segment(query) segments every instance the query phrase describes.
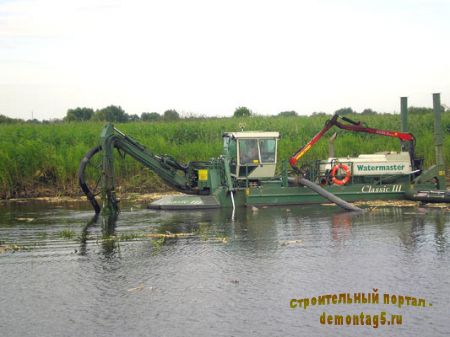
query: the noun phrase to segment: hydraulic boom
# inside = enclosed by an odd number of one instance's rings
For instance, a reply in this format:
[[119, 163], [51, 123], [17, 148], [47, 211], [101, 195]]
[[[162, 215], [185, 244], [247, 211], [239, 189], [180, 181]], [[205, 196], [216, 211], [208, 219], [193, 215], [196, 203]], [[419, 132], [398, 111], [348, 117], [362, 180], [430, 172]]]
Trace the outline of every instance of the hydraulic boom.
[[[295, 170], [297, 170], [296, 165], [300, 158], [306, 154], [322, 137], [324, 134], [334, 126], [338, 127], [338, 128], [354, 132], [361, 132], [397, 138], [403, 142], [407, 142], [409, 144], [408, 149], [411, 155], [411, 161], [414, 157], [414, 147], [415, 139], [412, 134], [395, 131], [383, 130], [371, 128], [363, 126], [361, 122], [356, 122], [346, 117], [335, 114], [331, 119], [326, 122], [322, 130], [315, 135], [308, 143], [300, 148], [289, 160], [291, 167]], [[338, 121], [339, 118], [348, 123], [349, 124], [344, 124]]]
[[79, 181], [81, 187], [97, 213], [101, 210], [95, 198], [95, 194], [88, 186], [84, 175], [85, 169], [91, 158], [97, 153], [102, 151], [103, 155], [101, 170], [102, 173], [100, 179], [97, 183], [101, 185], [102, 199], [105, 201], [103, 206], [104, 210], [108, 209], [113, 212], [118, 212], [118, 207], [115, 192], [113, 153], [114, 148], [118, 150], [122, 155], [127, 154], [151, 170], [156, 174], [167, 184], [176, 190], [186, 194], [208, 194], [207, 190], [198, 184], [198, 171], [208, 165], [208, 163], [202, 162], [191, 162], [187, 165], [180, 164], [172, 157], [168, 155], [155, 155], [135, 140], [113, 127], [113, 124], [108, 124], [103, 130], [101, 136], [101, 145], [94, 148], [88, 152], [81, 162], [79, 170]]

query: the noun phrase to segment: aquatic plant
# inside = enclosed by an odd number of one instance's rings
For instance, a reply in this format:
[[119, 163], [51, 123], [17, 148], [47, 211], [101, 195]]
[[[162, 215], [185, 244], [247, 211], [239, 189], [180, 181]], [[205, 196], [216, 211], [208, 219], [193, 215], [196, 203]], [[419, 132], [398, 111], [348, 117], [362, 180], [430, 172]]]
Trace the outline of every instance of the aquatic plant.
[[73, 230], [69, 229], [64, 229], [60, 231], [59, 230], [58, 235], [59, 237], [65, 239], [72, 239], [74, 238], [76, 234]]
[[167, 237], [163, 236], [157, 239], [153, 239], [150, 241], [153, 248], [152, 250], [152, 254], [154, 255], [158, 253], [162, 248], [166, 240], [166, 238]]
[[131, 241], [136, 239], [140, 239], [144, 237], [143, 234], [135, 233], [121, 233], [118, 238], [119, 241]]

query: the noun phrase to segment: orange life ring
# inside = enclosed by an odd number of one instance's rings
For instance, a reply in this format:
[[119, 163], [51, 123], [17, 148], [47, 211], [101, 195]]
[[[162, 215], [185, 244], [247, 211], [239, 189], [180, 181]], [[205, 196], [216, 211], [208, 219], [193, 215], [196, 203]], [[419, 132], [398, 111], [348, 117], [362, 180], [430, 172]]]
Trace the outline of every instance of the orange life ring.
[[[330, 174], [332, 178], [332, 182], [337, 185], [344, 185], [349, 182], [351, 174], [350, 170], [348, 166], [343, 164], [338, 164], [334, 166]], [[338, 169], [342, 169], [345, 173], [345, 177], [342, 179], [337, 179], [336, 176]]]

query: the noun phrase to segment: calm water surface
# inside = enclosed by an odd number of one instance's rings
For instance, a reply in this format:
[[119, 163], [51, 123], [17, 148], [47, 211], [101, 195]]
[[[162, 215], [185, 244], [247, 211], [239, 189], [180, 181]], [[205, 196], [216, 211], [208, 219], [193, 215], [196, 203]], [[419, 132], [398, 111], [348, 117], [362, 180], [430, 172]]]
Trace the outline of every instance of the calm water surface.
[[[229, 211], [166, 212], [125, 207], [115, 223], [110, 219], [100, 218], [95, 222], [89, 209], [78, 209], [72, 205], [0, 205], [0, 242], [5, 248], [0, 254], [0, 336], [319, 336], [382, 336], [450, 336], [450, 214], [447, 209], [413, 208], [379, 208], [362, 215], [343, 213], [333, 206], [270, 208], [255, 211], [244, 209], [238, 211], [233, 222]], [[380, 304], [338, 304], [308, 306], [307, 310], [290, 308], [291, 299], [301, 299], [330, 294], [370, 292], [378, 288]], [[349, 325], [338, 326], [321, 324], [320, 315], [348, 315], [359, 314], [379, 315], [383, 312], [402, 316], [402, 325], [357, 326]], [[382, 302], [385, 293], [426, 299], [426, 307], [386, 305]], [[183, 233], [178, 238], [170, 237], [175, 233]]]

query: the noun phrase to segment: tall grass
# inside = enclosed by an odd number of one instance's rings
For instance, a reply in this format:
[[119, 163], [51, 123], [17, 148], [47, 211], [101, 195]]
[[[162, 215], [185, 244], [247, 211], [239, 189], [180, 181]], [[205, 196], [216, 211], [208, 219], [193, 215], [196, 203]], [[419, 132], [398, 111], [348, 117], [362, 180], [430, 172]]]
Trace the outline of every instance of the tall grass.
[[[50, 124], [0, 124], [0, 198], [6, 198], [44, 194], [68, 194], [79, 193], [77, 182], [77, 173], [79, 162], [88, 150], [99, 143], [99, 137], [104, 123], [98, 122], [82, 122], [78, 123]], [[222, 153], [221, 134], [226, 131], [238, 131], [241, 124], [245, 124], [245, 130], [280, 131], [282, 137], [279, 144], [279, 159], [287, 159], [302, 145], [321, 129], [328, 117], [324, 116], [274, 117], [259, 117], [239, 118], [215, 118], [172, 121], [144, 122], [117, 124], [118, 128], [144, 145], [155, 154], [170, 154], [182, 162], [193, 160], [207, 160]], [[360, 133], [353, 133], [335, 129], [339, 133], [335, 143], [336, 155], [343, 156], [399, 149], [399, 140], [391, 138]], [[119, 185], [130, 190], [147, 191], [164, 189], [164, 185], [148, 170], [129, 158], [122, 161], [116, 158], [116, 172]], [[433, 114], [409, 115], [409, 128], [417, 139], [416, 150], [417, 155], [424, 157], [426, 167], [435, 163], [435, 156], [433, 136]], [[396, 115], [357, 115], [349, 118], [364, 121], [369, 127], [392, 130], [400, 130], [400, 117]], [[324, 137], [302, 160], [303, 163], [328, 156], [328, 137]], [[447, 167], [450, 162], [450, 136], [444, 131], [444, 150]], [[445, 112], [442, 116], [444, 130], [450, 129], [450, 114]]]

